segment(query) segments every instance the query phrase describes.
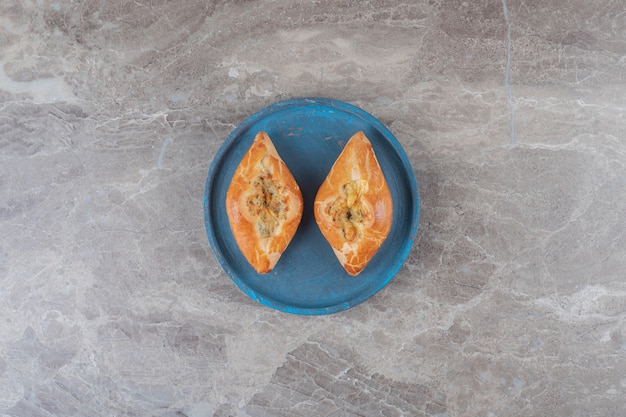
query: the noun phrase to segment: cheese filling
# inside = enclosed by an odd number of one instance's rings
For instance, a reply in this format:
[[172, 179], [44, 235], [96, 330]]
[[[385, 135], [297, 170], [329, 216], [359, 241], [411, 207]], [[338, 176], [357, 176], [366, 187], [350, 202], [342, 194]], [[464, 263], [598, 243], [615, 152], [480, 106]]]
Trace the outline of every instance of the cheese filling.
[[281, 221], [286, 219], [286, 214], [288, 210], [288, 196], [285, 191], [285, 187], [274, 180], [270, 172], [264, 172], [252, 180], [250, 184], [252, 191], [248, 197], [246, 203], [248, 214], [250, 218], [256, 219], [256, 230], [258, 235], [263, 238], [273, 237], [277, 232]]
[[372, 216], [371, 211], [368, 206], [361, 198], [368, 190], [368, 184], [366, 180], [359, 179], [353, 180], [343, 185], [341, 189], [341, 196], [328, 205], [326, 210], [336, 227], [340, 228], [343, 238], [348, 242], [352, 242], [361, 237], [364, 224], [369, 222]]

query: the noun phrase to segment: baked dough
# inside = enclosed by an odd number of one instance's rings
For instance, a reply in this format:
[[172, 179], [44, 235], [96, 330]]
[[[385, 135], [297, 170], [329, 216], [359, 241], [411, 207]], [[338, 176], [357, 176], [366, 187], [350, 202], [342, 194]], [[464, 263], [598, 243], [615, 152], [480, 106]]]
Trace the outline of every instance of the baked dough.
[[235, 241], [246, 259], [259, 274], [269, 273], [275, 266], [295, 234], [301, 220], [303, 208], [302, 194], [293, 176], [279, 155], [269, 136], [264, 132], [259, 132], [237, 168], [226, 194], [226, 210]]
[[358, 275], [366, 266], [386, 239], [391, 227], [392, 219], [392, 198], [386, 181], [370, 142], [363, 132], [358, 132], [351, 138], [342, 151], [319, 189], [314, 202], [314, 215], [319, 228], [345, 270], [351, 275]]

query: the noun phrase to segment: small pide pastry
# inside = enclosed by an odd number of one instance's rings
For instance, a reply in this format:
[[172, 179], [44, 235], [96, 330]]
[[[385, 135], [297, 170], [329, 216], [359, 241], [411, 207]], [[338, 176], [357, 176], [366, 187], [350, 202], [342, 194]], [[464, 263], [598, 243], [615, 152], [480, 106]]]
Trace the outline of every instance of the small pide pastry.
[[362, 271], [382, 245], [390, 231], [392, 220], [392, 198], [386, 181], [370, 142], [363, 132], [358, 132], [348, 142], [337, 159], [318, 191], [314, 203], [314, 215], [319, 228], [347, 273], [354, 276]]
[[269, 273], [275, 266], [295, 234], [301, 220], [303, 209], [303, 201], [301, 191], [293, 176], [279, 155], [269, 136], [264, 132], [259, 132], [237, 168], [226, 194], [226, 210], [235, 241], [246, 259], [259, 274]]

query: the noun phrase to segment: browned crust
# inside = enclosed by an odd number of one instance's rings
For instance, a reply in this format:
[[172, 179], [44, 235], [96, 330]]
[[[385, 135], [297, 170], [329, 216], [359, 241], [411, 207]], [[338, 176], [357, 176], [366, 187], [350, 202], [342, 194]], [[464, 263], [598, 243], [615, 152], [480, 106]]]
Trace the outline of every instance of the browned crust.
[[[269, 136], [264, 132], [259, 132], [236, 170], [226, 195], [226, 209], [231, 228], [236, 242], [244, 256], [257, 272], [263, 274], [269, 272], [273, 269], [295, 234], [302, 216], [303, 202], [299, 187], [291, 173], [277, 152]], [[273, 193], [259, 192], [260, 189], [268, 190], [259, 184], [269, 179]], [[268, 195], [276, 196], [271, 202], [263, 197]], [[270, 205], [274, 210], [269, 210]]]
[[[390, 231], [392, 220], [392, 201], [390, 191], [371, 144], [363, 132], [358, 132], [348, 142], [337, 159], [317, 193], [314, 204], [315, 219], [322, 233], [334, 251], [338, 259], [348, 273], [354, 276], [361, 272], [379, 249]], [[346, 184], [354, 184], [355, 186], [347, 190]], [[358, 208], [350, 211], [348, 206]], [[355, 193], [354, 187], [359, 188]], [[351, 214], [337, 214], [338, 212]], [[352, 195], [351, 200], [348, 194]]]

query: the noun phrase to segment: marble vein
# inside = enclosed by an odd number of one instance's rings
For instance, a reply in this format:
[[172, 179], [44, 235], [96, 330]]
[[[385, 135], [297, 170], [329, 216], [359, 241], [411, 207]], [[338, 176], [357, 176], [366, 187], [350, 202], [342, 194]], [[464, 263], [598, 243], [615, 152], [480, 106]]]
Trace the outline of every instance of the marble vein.
[[511, 58], [511, 26], [508, 8], [506, 0], [502, 0], [502, 5], [506, 26], [506, 61], [504, 82], [508, 95], [508, 100], [510, 108], [510, 142], [509, 146], [513, 147], [517, 144], [516, 122], [515, 118], [516, 108], [515, 100], [513, 94], [510, 78]]

